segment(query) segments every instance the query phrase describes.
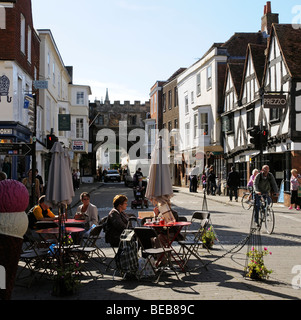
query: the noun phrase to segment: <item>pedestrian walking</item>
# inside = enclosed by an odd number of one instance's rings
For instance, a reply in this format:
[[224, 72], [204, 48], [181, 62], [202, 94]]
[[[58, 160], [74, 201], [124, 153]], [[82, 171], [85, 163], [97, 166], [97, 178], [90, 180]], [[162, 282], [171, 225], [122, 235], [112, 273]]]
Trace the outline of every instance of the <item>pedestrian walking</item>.
[[32, 169], [30, 169], [27, 174], [27, 177], [22, 180], [22, 182], [25, 186], [27, 189], [29, 196], [29, 203], [26, 211], [27, 213], [29, 209], [35, 205], [36, 201], [36, 200], [40, 198], [40, 192], [39, 181], [36, 177], [35, 180], [35, 185], [34, 187], [35, 193], [33, 197], [32, 192]]
[[80, 183], [80, 173], [79, 169], [77, 169], [76, 176], [76, 188], [79, 189]]
[[191, 193], [192, 192], [196, 193], [197, 192], [198, 176], [198, 169], [194, 164], [194, 166], [191, 171], [189, 175], [190, 185], [189, 189]]
[[216, 189], [216, 177], [213, 166], [211, 166], [209, 172], [207, 179], [207, 184], [208, 182], [207, 188], [211, 187], [210, 188], [210, 191], [211, 195], [215, 195]]
[[295, 205], [296, 210], [300, 211], [300, 202], [301, 198], [298, 195], [298, 190], [300, 185], [301, 187], [301, 175], [299, 174], [298, 173], [297, 169], [292, 169], [291, 172], [290, 185], [291, 199], [291, 203], [289, 209], [289, 210], [293, 209], [293, 205]]
[[237, 202], [238, 200], [238, 187], [240, 183], [240, 180], [239, 173], [236, 171], [234, 166], [232, 166], [231, 169], [230, 173], [228, 174], [227, 181], [227, 186], [229, 189], [229, 197], [230, 201], [232, 201], [233, 195], [234, 192], [235, 201]]
[[36, 170], [36, 177], [39, 181], [40, 193], [40, 195], [43, 195], [44, 193], [44, 185], [43, 180], [41, 174], [40, 176], [37, 168]]

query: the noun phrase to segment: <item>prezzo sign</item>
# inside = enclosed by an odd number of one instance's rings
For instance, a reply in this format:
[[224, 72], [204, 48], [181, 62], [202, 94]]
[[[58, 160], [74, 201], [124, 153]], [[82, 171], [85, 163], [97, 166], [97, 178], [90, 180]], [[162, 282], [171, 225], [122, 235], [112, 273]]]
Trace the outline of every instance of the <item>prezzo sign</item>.
[[264, 95], [264, 108], [285, 108], [287, 104], [287, 100], [285, 95]]

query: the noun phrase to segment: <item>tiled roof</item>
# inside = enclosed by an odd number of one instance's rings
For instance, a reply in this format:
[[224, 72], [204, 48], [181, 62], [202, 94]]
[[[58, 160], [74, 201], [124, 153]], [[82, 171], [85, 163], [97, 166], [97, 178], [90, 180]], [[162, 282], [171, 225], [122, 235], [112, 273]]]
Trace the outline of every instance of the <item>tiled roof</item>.
[[271, 37], [274, 33], [278, 40], [280, 47], [281, 52], [283, 53], [283, 57], [286, 64], [289, 70], [291, 77], [301, 79], [301, 25], [298, 25], [298, 28], [293, 26], [292, 24], [273, 24], [272, 28]]
[[240, 63], [230, 63], [228, 64], [229, 72], [231, 73], [232, 81], [233, 79], [233, 84], [235, 88], [237, 95], [238, 98], [240, 95], [241, 86], [243, 73], [244, 67], [244, 60]]
[[266, 43], [266, 40], [261, 32], [256, 32], [258, 33], [234, 33], [234, 35], [220, 47], [226, 47], [231, 59], [231, 57], [235, 58], [240, 57], [245, 57], [247, 49], [249, 43], [258, 44], [262, 44]]

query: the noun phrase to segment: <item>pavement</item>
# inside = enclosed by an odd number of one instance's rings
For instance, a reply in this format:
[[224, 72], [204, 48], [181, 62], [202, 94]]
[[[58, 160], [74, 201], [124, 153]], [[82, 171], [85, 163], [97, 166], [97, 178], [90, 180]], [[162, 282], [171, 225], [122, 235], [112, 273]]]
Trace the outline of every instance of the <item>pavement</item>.
[[[106, 266], [102, 266], [103, 278], [99, 273], [92, 271], [96, 279], [83, 279], [77, 292], [69, 297], [55, 297], [51, 295], [51, 282], [44, 277], [33, 283], [29, 289], [22, 284], [17, 282], [11, 300], [106, 300], [106, 307], [102, 306], [102, 311], [107, 315], [113, 313], [118, 314], [117, 306], [131, 305], [130, 300], [149, 301], [154, 304], [164, 301], [170, 303], [187, 304], [195, 306], [194, 314], [201, 312], [199, 301], [204, 300], [300, 300], [301, 296], [301, 242], [298, 238], [291, 246], [277, 246], [277, 255], [267, 258], [272, 268], [277, 268], [276, 274], [272, 274], [269, 280], [261, 281], [254, 281], [245, 278], [243, 274], [246, 259], [244, 253], [239, 251], [225, 255], [225, 250], [229, 250], [231, 246], [217, 247], [209, 252], [203, 251], [203, 260], [208, 266], [208, 270], [202, 268], [180, 275], [181, 282], [171, 273], [166, 276], [157, 284], [147, 280], [124, 280], [118, 274], [114, 275], [111, 269], [107, 270]], [[72, 213], [80, 203], [80, 194], [84, 191], [92, 193], [102, 187], [103, 183], [92, 183], [90, 184], [82, 184], [79, 189], [75, 191], [75, 196], [71, 205]], [[240, 202], [228, 202], [228, 197], [222, 196], [208, 196], [207, 200], [220, 205], [241, 206]], [[188, 188], [174, 187], [174, 191], [178, 193], [184, 193], [193, 197], [202, 197], [202, 192], [190, 193]], [[114, 255], [113, 250], [102, 241], [102, 246], [105, 253], [108, 258], [107, 263]], [[275, 210], [288, 210], [281, 204], [274, 204]], [[148, 304], [143, 314], [138, 315], [151, 315]], [[113, 302], [115, 310], [109, 309]], [[294, 270], [287, 266], [295, 266]], [[120, 310], [120, 315], [124, 311]]]

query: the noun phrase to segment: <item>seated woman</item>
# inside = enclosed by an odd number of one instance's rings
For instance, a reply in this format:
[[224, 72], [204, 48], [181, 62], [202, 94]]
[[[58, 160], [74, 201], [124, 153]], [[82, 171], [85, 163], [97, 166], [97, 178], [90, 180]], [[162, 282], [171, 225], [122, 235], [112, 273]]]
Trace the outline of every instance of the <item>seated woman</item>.
[[112, 247], [118, 247], [120, 240], [120, 235], [122, 234], [123, 230], [127, 228], [131, 217], [135, 217], [136, 215], [124, 213], [127, 207], [128, 199], [125, 195], [116, 195], [113, 200], [113, 208], [110, 212], [107, 219], [106, 225], [106, 229], [105, 238], [106, 242], [111, 244]]
[[98, 223], [98, 211], [96, 206], [90, 203], [90, 197], [89, 193], [85, 192], [82, 192], [80, 196], [82, 203], [77, 209], [76, 213], [74, 217], [75, 219], [84, 220], [85, 224], [84, 228], [85, 227], [86, 231], [90, 229], [93, 225], [97, 225]]

